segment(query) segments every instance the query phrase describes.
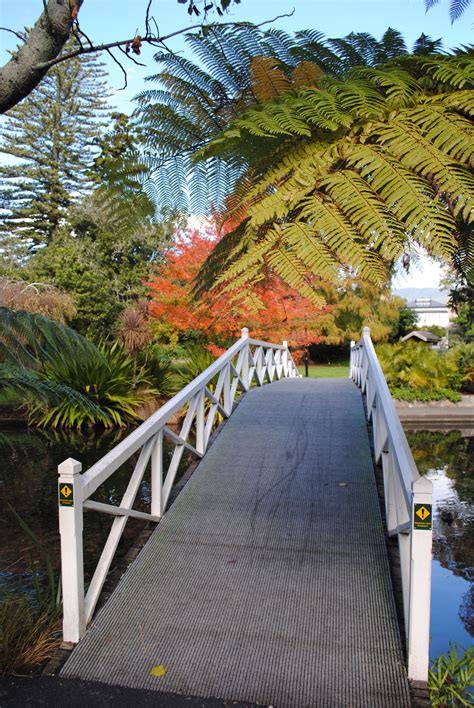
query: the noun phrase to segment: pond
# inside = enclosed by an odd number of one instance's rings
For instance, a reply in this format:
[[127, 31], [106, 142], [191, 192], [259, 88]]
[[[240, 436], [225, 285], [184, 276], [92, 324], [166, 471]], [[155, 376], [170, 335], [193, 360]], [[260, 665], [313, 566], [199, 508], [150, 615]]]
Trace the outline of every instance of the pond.
[[[98, 433], [93, 430], [84, 433], [17, 428], [0, 430], [0, 532], [1, 536], [0, 591], [32, 590], [32, 563], [42, 571], [46, 555], [50, 558], [58, 572], [60, 551], [58, 526], [57, 483], [57, 465], [69, 456], [80, 459], [84, 471], [101, 458], [122, 439], [130, 433], [130, 429]], [[84, 522], [84, 565], [86, 582], [91, 578], [114, 517], [96, 512], [86, 512]], [[135, 455], [92, 495], [95, 500], [118, 505], [129, 481], [138, 455]], [[124, 555], [146, 522], [129, 518], [117, 554], [117, 559]], [[150, 496], [149, 469], [142, 482], [133, 509], [149, 512]], [[41, 549], [20, 527], [18, 516], [26, 522], [41, 545]], [[189, 464], [189, 456], [184, 455], [176, 479]], [[170, 456], [174, 447], [165, 443], [164, 454]]]
[[[0, 590], [31, 590], [31, 564], [43, 565], [46, 552], [59, 570], [59, 545], [57, 510], [57, 465], [69, 456], [78, 457], [86, 470], [131, 431], [98, 434], [56, 433], [18, 428], [0, 431], [0, 531], [1, 535]], [[467, 437], [456, 431], [439, 433], [429, 432], [408, 432], [407, 436], [421, 474], [426, 474], [434, 483], [434, 545], [431, 638], [431, 656], [436, 656], [448, 649], [450, 641], [466, 647], [472, 643], [474, 632], [474, 437]], [[90, 512], [85, 516], [84, 533], [85, 580], [91, 576], [112, 521], [107, 515]], [[130, 461], [97, 491], [95, 498], [100, 501], [118, 503], [130, 476], [134, 461]], [[140, 520], [129, 520], [118, 554], [123, 554], [144, 525]], [[41, 543], [43, 550], [40, 554], [36, 545], [22, 532], [12, 508], [26, 521]], [[134, 508], [147, 510], [150, 499], [150, 482], [145, 477]], [[182, 462], [182, 469], [188, 464], [187, 460]]]
[[420, 474], [426, 475], [433, 482], [433, 547], [431, 625], [430, 657], [433, 658], [448, 650], [450, 642], [456, 642], [466, 649], [473, 643], [474, 631], [474, 436], [463, 436], [457, 431], [434, 432], [419, 431], [406, 433]]

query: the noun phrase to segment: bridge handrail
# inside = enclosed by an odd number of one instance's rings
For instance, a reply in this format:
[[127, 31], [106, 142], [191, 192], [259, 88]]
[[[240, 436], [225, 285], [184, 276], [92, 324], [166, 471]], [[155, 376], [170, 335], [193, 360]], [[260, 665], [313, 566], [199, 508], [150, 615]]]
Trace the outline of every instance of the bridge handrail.
[[[238, 390], [246, 392], [254, 381], [259, 386], [277, 379], [300, 376], [285, 341], [280, 345], [249, 338], [248, 328], [243, 328], [240, 339], [205, 370], [83, 474], [81, 463], [70, 458], [59, 465], [59, 515], [63, 595], [63, 641], [77, 643], [92, 617], [128, 517], [158, 522], [164, 513], [185, 447], [197, 457], [203, 457], [218, 416], [230, 417]], [[111, 514], [115, 519], [86, 594], [84, 594], [83, 547], [82, 539], [83, 509]], [[123, 464], [141, 450], [129, 483], [119, 506], [90, 500], [91, 495]], [[132, 508], [147, 467], [151, 461], [151, 495], [150, 514]], [[183, 410], [184, 417], [179, 434], [168, 428], [167, 424], [174, 415]], [[174, 444], [173, 456], [165, 470], [163, 446], [164, 436]], [[193, 432], [195, 439], [194, 444], [188, 440]], [[217, 378], [212, 392], [209, 385]]]
[[[432, 543], [432, 482], [419, 474], [371, 339], [369, 327], [364, 327], [362, 337], [357, 343], [351, 343], [350, 377], [366, 396], [367, 417], [372, 423], [375, 461], [382, 465], [387, 530], [390, 536], [397, 535], [399, 544], [404, 614], [408, 660], [408, 674], [410, 679], [425, 683], [428, 677]], [[419, 512], [424, 508], [429, 515], [424, 519], [415, 515], [415, 511]]]

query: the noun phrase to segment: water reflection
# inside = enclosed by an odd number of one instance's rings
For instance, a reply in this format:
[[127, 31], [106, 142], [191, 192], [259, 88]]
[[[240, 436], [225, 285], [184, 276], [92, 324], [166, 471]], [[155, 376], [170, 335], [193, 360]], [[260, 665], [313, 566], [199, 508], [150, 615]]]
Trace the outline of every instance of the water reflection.
[[459, 431], [439, 432], [420, 431], [406, 433], [420, 473], [425, 474], [433, 482], [433, 570], [432, 591], [431, 652], [432, 658], [448, 650], [450, 642], [458, 642], [465, 647], [471, 645], [474, 629], [474, 437], [463, 437]]

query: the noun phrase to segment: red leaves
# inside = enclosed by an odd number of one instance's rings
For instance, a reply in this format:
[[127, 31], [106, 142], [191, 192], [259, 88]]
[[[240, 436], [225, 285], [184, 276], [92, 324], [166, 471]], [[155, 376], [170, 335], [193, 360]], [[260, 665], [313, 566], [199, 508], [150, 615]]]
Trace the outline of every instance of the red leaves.
[[214, 347], [213, 352], [217, 355], [223, 352], [218, 345], [227, 345], [227, 340], [240, 335], [241, 326], [249, 326], [253, 335], [266, 340], [278, 342], [286, 340], [293, 346], [297, 345], [304, 346], [318, 337], [318, 321], [323, 311], [317, 311], [310, 302], [286, 286], [277, 276], [271, 274], [256, 293], [265, 307], [257, 311], [251, 311], [242, 297], [231, 303], [227, 294], [212, 293], [212, 297], [196, 302], [192, 296], [192, 285], [197, 272], [217, 241], [204, 237], [196, 231], [188, 231], [185, 237], [177, 241], [160, 273], [148, 283], [152, 300], [150, 307], [150, 316], [176, 333], [189, 331], [198, 332]]

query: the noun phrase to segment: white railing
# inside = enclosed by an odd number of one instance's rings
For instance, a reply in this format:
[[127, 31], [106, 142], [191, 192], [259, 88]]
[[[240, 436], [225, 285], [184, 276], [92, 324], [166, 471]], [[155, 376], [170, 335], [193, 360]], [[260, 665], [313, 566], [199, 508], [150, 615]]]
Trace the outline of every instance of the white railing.
[[[78, 642], [93, 614], [128, 517], [158, 522], [164, 513], [182, 456], [185, 449], [201, 458], [205, 453], [218, 416], [230, 417], [238, 390], [247, 391], [254, 382], [259, 386], [277, 379], [299, 376], [286, 342], [277, 345], [249, 338], [248, 329], [244, 328], [240, 339], [208, 368], [82, 475], [81, 463], [70, 458], [59, 465], [59, 523], [60, 527], [63, 600], [63, 637], [66, 642]], [[84, 509], [111, 514], [115, 519], [86, 594], [84, 594], [83, 547], [82, 538]], [[119, 507], [90, 500], [91, 495], [122, 465], [140, 450], [139, 457]], [[137, 511], [132, 508], [148, 464], [151, 463], [151, 501], [149, 513]], [[182, 422], [179, 434], [167, 427], [170, 419], [182, 413]], [[175, 447], [168, 466], [163, 451], [164, 437]]]
[[428, 677], [432, 544], [432, 482], [419, 475], [371, 340], [369, 327], [365, 327], [360, 342], [351, 344], [350, 377], [365, 394], [368, 420], [372, 420], [375, 460], [382, 465], [387, 528], [389, 535], [398, 535], [400, 554], [404, 615], [408, 661], [408, 677], [414, 681], [426, 682]]

